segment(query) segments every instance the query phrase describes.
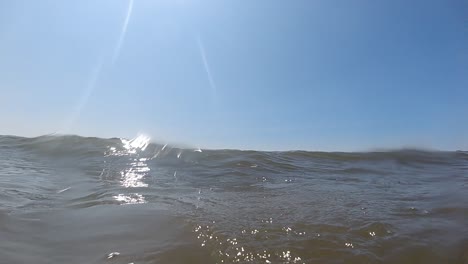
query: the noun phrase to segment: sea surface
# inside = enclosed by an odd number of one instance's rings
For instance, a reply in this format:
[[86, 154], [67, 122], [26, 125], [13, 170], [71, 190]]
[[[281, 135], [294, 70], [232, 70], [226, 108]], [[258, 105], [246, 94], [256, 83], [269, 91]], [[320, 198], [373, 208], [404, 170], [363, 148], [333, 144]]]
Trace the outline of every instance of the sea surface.
[[107, 139], [72, 136], [46, 136], [31, 138], [0, 136], [0, 263], [10, 264], [23, 263], [120, 263], [124, 264], [163, 263], [443, 263], [468, 263], [468, 152], [450, 152], [406, 150], [356, 153], [291, 151], [287, 152], [187, 149], [152, 143], [145, 135], [130, 140], [117, 138]]

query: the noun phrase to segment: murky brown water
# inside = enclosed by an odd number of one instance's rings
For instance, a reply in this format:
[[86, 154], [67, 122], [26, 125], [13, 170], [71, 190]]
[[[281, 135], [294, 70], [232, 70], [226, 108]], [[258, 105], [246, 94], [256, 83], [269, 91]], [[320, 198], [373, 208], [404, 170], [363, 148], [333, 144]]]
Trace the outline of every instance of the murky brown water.
[[409, 150], [390, 152], [356, 153], [274, 152], [181, 149], [148, 143], [149, 138], [141, 137], [131, 140], [66, 137], [42, 137], [32, 139], [2, 136], [0, 143], [0, 263], [279, 263], [468, 263], [468, 154], [463, 152], [426, 152]]

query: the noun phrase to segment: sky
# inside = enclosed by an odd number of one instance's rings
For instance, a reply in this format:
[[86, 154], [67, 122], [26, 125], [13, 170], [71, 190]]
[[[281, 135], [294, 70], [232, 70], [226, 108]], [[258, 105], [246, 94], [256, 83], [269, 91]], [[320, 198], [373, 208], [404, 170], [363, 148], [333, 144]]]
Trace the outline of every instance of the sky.
[[355, 0], [351, 1], [318, 0], [292, 1], [260, 0], [252, 1], [138, 0], [28, 1], [0, 1], [0, 134], [32, 136], [54, 133], [104, 137], [134, 137], [139, 134], [150, 136], [153, 141], [185, 144], [205, 148], [225, 148], [275, 150], [291, 150], [358, 151], [385, 148], [404, 148], [409, 147], [447, 150], [468, 149], [468, 2], [462, 0], [388, 1]]

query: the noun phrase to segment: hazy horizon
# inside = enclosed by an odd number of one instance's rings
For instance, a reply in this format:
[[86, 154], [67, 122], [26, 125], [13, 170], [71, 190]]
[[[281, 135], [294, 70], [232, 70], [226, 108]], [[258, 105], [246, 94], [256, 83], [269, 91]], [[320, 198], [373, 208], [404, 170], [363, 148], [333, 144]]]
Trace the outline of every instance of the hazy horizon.
[[246, 151], [275, 152], [288, 152], [293, 151], [336, 153], [360, 153], [383, 152], [417, 151], [428, 152], [455, 152], [460, 151], [464, 152], [468, 150], [460, 149], [440, 149], [427, 147], [423, 146], [407, 145], [396, 147], [371, 147], [367, 149], [346, 150], [336, 149], [277, 149], [273, 148], [265, 149], [240, 148], [232, 147], [208, 147], [180, 142], [173, 142], [156, 138], [153, 138], [144, 134], [140, 134], [133, 137], [120, 137], [116, 136], [110, 137], [102, 137], [90, 135], [68, 134], [51, 133], [35, 136], [27, 136], [8, 134], [0, 135], [0, 137], [4, 136], [8, 137], [8, 136], [32, 139], [43, 137], [78, 137], [85, 138], [108, 139], [117, 139], [134, 140], [140, 137], [144, 137], [149, 138], [149, 142], [163, 146], [164, 145], [174, 148], [188, 149], [213, 150], [223, 150]]

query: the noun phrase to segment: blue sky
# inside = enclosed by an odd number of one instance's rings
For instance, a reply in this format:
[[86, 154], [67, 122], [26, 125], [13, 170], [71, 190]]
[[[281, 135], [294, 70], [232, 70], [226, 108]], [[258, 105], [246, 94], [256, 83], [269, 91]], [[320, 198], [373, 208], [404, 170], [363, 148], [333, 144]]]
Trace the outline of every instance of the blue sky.
[[417, 147], [452, 150], [468, 148], [468, 38], [467, 23], [468, 5], [466, 1], [248, 1], [155, 1], [151, 0], [63, 1], [20, 1], [0, 2], [0, 134], [34, 136], [55, 132], [104, 137], [132, 137], [140, 133], [148, 135], [155, 141], [180, 143], [209, 148], [338, 150], [349, 151], [383, 148]]

